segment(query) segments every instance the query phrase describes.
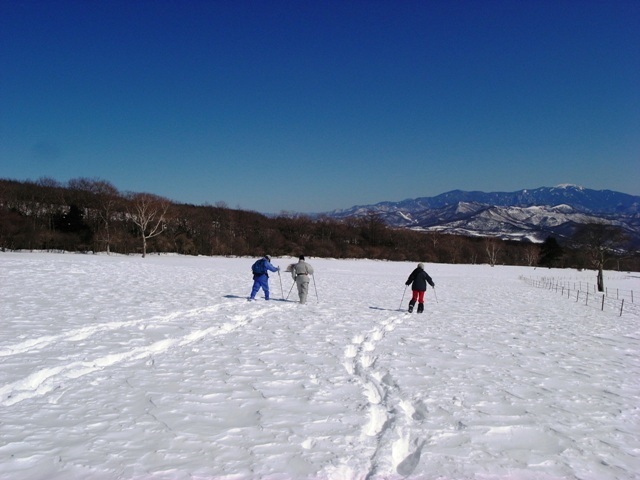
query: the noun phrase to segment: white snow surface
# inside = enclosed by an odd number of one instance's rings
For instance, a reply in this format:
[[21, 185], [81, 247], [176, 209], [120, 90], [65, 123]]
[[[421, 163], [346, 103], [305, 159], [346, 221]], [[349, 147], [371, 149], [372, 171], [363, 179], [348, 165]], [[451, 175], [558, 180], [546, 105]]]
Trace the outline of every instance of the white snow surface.
[[[594, 282], [596, 273], [503, 266], [426, 264], [437, 287], [428, 291], [424, 314], [405, 313], [410, 292], [403, 284], [415, 263], [308, 258], [316, 273], [307, 305], [297, 303], [292, 281], [284, 269], [293, 259], [275, 258], [283, 273], [271, 275], [272, 300], [246, 301], [251, 285], [251, 258], [89, 255], [20, 252], [0, 254], [0, 479], [397, 479], [640, 479], [640, 316], [591, 307], [522, 281], [519, 276], [552, 276]], [[605, 272], [607, 286], [639, 291], [638, 273]]]

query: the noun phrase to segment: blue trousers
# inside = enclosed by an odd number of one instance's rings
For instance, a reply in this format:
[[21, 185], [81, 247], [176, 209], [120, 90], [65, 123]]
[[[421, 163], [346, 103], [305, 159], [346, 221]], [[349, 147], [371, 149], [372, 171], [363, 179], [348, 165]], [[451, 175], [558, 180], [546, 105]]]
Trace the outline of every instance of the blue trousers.
[[266, 300], [269, 300], [269, 292], [268, 275], [264, 274], [256, 277], [254, 277], [254, 281], [250, 297], [254, 299], [261, 287], [264, 292]]

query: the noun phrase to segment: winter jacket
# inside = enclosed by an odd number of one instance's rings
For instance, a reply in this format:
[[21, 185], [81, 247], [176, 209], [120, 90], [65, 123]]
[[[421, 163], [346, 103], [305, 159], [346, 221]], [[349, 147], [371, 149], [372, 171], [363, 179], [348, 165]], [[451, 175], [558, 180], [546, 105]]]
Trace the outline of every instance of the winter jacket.
[[[264, 265], [264, 266], [268, 271], [275, 272], [279, 271], [279, 268], [274, 266], [270, 263], [270, 261], [265, 258], [263, 259]], [[264, 275], [268, 277], [268, 273], [265, 272], [265, 273], [261, 275], [255, 274], [253, 276], [254, 280]]]
[[431, 277], [421, 268], [417, 267], [410, 275], [405, 283], [406, 286], [412, 284], [412, 291], [426, 291], [427, 287], [427, 283], [433, 287], [435, 287], [434, 283]]
[[295, 280], [309, 282], [309, 276], [313, 275], [314, 271], [312, 266], [301, 259], [299, 262], [293, 265], [291, 270], [292, 276]]

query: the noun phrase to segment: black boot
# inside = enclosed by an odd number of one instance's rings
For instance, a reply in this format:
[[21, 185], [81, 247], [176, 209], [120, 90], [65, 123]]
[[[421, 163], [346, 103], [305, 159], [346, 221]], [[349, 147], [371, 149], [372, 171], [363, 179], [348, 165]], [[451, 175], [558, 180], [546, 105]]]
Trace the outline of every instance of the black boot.
[[409, 303], [408, 313], [412, 313], [414, 306], [416, 302], [415, 300], [411, 300]]
[[424, 309], [424, 305], [423, 303], [419, 303], [418, 306], [417, 313], [423, 313]]

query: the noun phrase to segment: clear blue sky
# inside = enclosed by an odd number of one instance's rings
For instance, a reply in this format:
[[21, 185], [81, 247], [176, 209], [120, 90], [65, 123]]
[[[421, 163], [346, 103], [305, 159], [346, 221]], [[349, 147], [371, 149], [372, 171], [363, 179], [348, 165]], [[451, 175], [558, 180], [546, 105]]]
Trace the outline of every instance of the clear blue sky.
[[387, 0], [196, 1], [134, 0], [0, 0], [0, 178], [23, 180], [50, 177], [62, 182], [79, 177], [109, 180], [121, 191], [150, 192], [181, 202], [199, 204], [224, 202], [230, 207], [266, 212], [317, 212], [357, 205], [436, 195], [451, 190], [511, 191], [567, 183], [640, 195], [640, 0]]

